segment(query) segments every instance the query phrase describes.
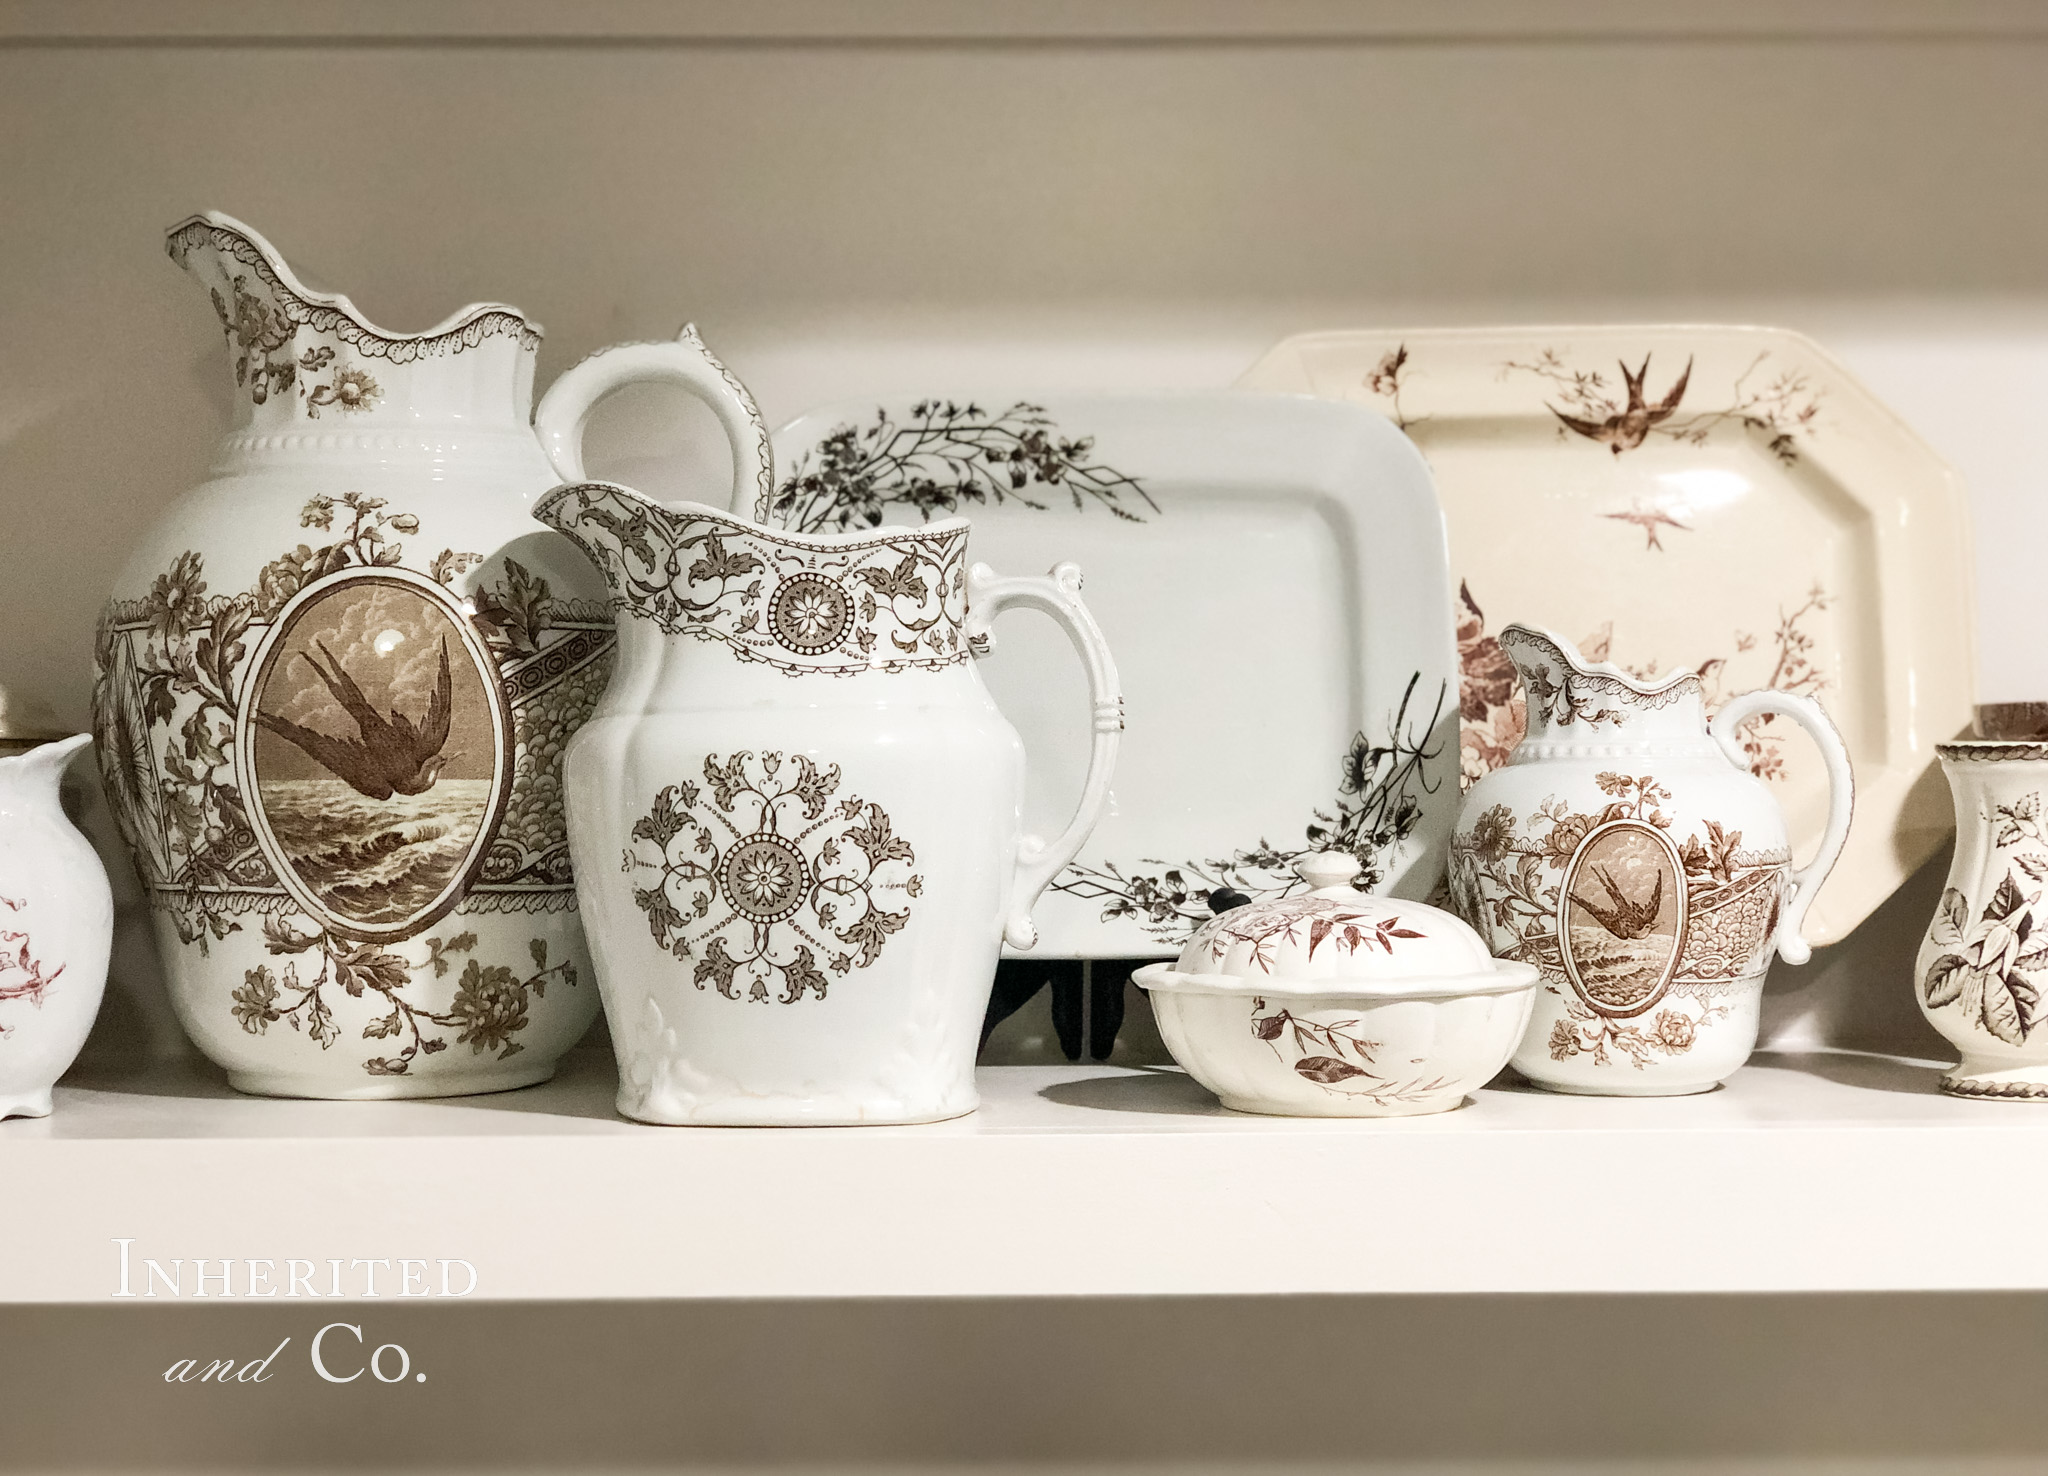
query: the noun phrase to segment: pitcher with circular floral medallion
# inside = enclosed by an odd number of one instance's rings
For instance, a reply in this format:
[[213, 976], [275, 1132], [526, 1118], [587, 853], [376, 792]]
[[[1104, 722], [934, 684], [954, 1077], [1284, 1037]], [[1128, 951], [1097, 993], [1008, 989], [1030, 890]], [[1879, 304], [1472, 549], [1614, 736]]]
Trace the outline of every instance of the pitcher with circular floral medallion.
[[207, 213], [172, 229], [168, 253], [206, 288], [226, 341], [238, 412], [206, 479], [172, 506], [133, 555], [105, 610], [96, 640], [95, 726], [105, 788], [144, 885], [177, 1014], [193, 1040], [243, 1091], [313, 1097], [425, 1096], [504, 1089], [545, 1079], [598, 1009], [576, 910], [561, 795], [561, 756], [608, 678], [615, 637], [602, 586], [567, 541], [533, 526], [527, 509], [553, 479], [528, 421], [538, 328], [513, 308], [480, 303], [417, 335], [376, 329], [344, 298], [307, 290], [264, 240], [230, 217]]
[[[1114, 666], [1069, 563], [1042, 577], [1001, 577], [968, 561], [969, 524], [961, 518], [835, 534], [791, 532], [762, 525], [770, 480], [752, 455], [761, 427], [727, 423], [740, 462], [733, 509], [655, 501], [620, 485], [582, 480], [580, 429], [593, 403], [626, 383], [701, 373], [699, 345], [630, 344], [586, 359], [549, 390], [536, 422], [566, 483], [541, 500], [535, 515], [575, 540], [606, 575], [621, 637], [619, 672], [568, 754], [569, 817], [579, 888], [620, 1071], [619, 1110], [642, 1121], [675, 1124], [870, 1124], [933, 1121], [974, 1110], [974, 1062], [1001, 946], [1033, 946], [1032, 904], [1078, 850], [1105, 804], [1123, 717]], [[1024, 747], [975, 670], [998, 612], [1029, 605], [1063, 624], [1091, 683], [1090, 756], [1076, 813], [1057, 838], [1023, 834]]]
[[[1554, 1090], [1600, 1095], [1670, 1095], [1709, 1090], [1740, 1067], [1754, 1048], [1764, 976], [1773, 951], [1797, 964], [1809, 955], [1799, 922], [1847, 835], [1852, 795], [1847, 752], [1821, 708], [1801, 696], [1766, 689], [1733, 699], [1708, 724], [1700, 679], [1689, 670], [1650, 680], [1584, 657], [1551, 632], [1513, 624], [1499, 638], [1527, 691], [1528, 731], [1503, 766], [1479, 780], [1467, 794], [1453, 841], [1449, 883], [1453, 904], [1498, 956], [1534, 964], [1543, 976], [1531, 1022], [1512, 1064], [1533, 1082]], [[1748, 769], [1742, 745], [1751, 728], [1782, 715], [1808, 730], [1829, 769], [1831, 806], [1821, 850], [1809, 864], [1795, 869], [1778, 803]]]

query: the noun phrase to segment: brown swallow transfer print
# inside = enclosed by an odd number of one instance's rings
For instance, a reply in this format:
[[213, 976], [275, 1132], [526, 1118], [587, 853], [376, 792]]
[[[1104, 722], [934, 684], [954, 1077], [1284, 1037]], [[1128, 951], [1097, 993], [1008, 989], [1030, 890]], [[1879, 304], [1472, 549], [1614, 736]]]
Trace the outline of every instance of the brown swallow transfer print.
[[452, 727], [452, 677], [445, 635], [441, 642], [438, 679], [424, 716], [418, 723], [394, 708], [388, 719], [369, 702], [359, 686], [322, 643], [316, 642], [332, 670], [325, 669], [308, 652], [300, 655], [357, 725], [359, 736], [351, 740], [319, 732], [260, 709], [252, 710], [252, 720], [290, 742], [362, 794], [377, 800], [427, 793], [439, 779], [442, 767], [454, 756], [442, 753]]
[[1658, 532], [1660, 526], [1673, 528], [1683, 531], [1691, 531], [1690, 526], [1682, 523], [1661, 508], [1643, 506], [1639, 504], [1628, 511], [1602, 514], [1604, 518], [1630, 523], [1643, 528], [1647, 537], [1646, 549], [1662, 551], [1663, 547]]
[[1624, 892], [1606, 866], [1592, 867], [1608, 897], [1608, 905], [1600, 904], [1575, 892], [1571, 894], [1572, 901], [1593, 917], [1614, 937], [1625, 940], [1640, 939], [1656, 925], [1662, 904], [1663, 875], [1660, 871], [1656, 876], [1651, 894], [1647, 900], [1631, 898]]
[[1644, 387], [1651, 356], [1646, 355], [1641, 368], [1631, 373], [1625, 362], [1620, 364], [1627, 392], [1626, 407], [1598, 421], [1569, 414], [1552, 406], [1547, 406], [1564, 426], [1583, 437], [1606, 444], [1615, 457], [1641, 446], [1653, 427], [1670, 418], [1680, 403], [1687, 387], [1692, 367], [1691, 359], [1668, 393], [1654, 405], [1647, 402]]
[[1500, 375], [1528, 374], [1546, 382], [1550, 398], [1541, 402], [1554, 419], [1560, 440], [1576, 436], [1606, 445], [1614, 457], [1641, 446], [1654, 436], [1697, 447], [1723, 427], [1755, 436], [1782, 465], [1797, 464], [1802, 440], [1818, 434], [1821, 396], [1804, 369], [1772, 360], [1772, 350], [1762, 350], [1734, 380], [1727, 403], [1717, 406], [1695, 404], [1680, 414], [1697, 362], [1692, 356], [1662, 397], [1652, 402], [1646, 385], [1652, 356], [1647, 351], [1639, 368], [1620, 362], [1621, 384], [1596, 369], [1576, 368], [1554, 348], [1546, 347], [1527, 359], [1507, 359], [1499, 365]]

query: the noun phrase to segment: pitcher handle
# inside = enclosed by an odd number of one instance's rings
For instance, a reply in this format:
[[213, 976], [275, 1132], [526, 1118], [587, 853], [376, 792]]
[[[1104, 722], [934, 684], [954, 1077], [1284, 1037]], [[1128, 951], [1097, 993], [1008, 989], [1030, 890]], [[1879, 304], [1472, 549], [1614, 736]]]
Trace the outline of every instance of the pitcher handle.
[[1111, 776], [1124, 725], [1122, 698], [1114, 660], [1097, 624], [1080, 597], [1082, 574], [1076, 563], [1060, 563], [1045, 576], [1000, 577], [986, 564], [975, 564], [969, 572], [966, 630], [970, 651], [981, 657], [993, 649], [992, 622], [1004, 609], [1017, 604], [1047, 612], [1063, 626], [1087, 672], [1091, 698], [1093, 738], [1080, 804], [1063, 832], [1050, 845], [1037, 835], [1019, 839], [1018, 873], [1003, 934], [1005, 943], [1020, 950], [1032, 948], [1038, 936], [1030, 913], [1041, 894], [1080, 849], [1097, 822], [1108, 799]]
[[1711, 735], [1731, 762], [1748, 772], [1749, 762], [1741, 747], [1738, 730], [1747, 720], [1766, 713], [1783, 713], [1806, 730], [1820, 750], [1829, 778], [1829, 815], [1821, 843], [1812, 861], [1792, 873], [1791, 893], [1782, 910], [1776, 942], [1777, 953], [1789, 964], [1805, 964], [1811, 957], [1811, 946], [1801, 931], [1804, 915], [1845, 845], [1853, 810], [1854, 781], [1849, 756], [1838, 730], [1822, 708], [1809, 698], [1771, 688], [1738, 695], [1723, 707], [1710, 726]]
[[693, 325], [685, 325], [675, 342], [624, 343], [598, 351], [559, 376], [544, 396], [535, 417], [535, 429], [555, 472], [566, 484], [586, 481], [581, 449], [587, 418], [602, 399], [630, 384], [665, 381], [681, 386], [713, 410], [726, 433], [734, 454], [734, 481], [728, 507], [735, 515], [758, 523], [767, 521], [772, 493], [772, 455], [767, 428], [748, 389], [706, 348]]

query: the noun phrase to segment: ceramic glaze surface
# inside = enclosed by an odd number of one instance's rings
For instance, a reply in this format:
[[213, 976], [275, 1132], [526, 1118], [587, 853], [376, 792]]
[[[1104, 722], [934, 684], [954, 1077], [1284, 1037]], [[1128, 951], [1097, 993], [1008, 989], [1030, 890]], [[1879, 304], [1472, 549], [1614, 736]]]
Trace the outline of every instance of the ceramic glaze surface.
[[[1524, 727], [1524, 699], [1496, 640], [1505, 616], [1564, 631], [1590, 656], [1646, 677], [1688, 668], [1697, 675], [1710, 717], [1739, 692], [1769, 687], [1813, 698], [1835, 723], [1857, 768], [1859, 825], [1804, 924], [1815, 944], [1841, 939], [1947, 841], [1949, 815], [1931, 775], [1936, 741], [1969, 730], [1975, 665], [1969, 501], [1956, 475], [1855, 377], [1808, 339], [1784, 330], [1722, 326], [1579, 327], [1311, 333], [1279, 343], [1239, 380], [1242, 389], [1305, 391], [1362, 405], [1403, 429], [1427, 458], [1444, 504], [1458, 601], [1463, 767], [1467, 783], [1504, 763]], [[1831, 816], [1829, 762], [1786, 722], [1763, 714], [1738, 734], [1745, 761], [1783, 807], [1796, 852], [1818, 846]]]
[[[1123, 718], [1114, 667], [1080, 597], [1080, 571], [1064, 564], [1044, 578], [1004, 578], [968, 561], [969, 526], [959, 519], [833, 534], [790, 533], [697, 504], [659, 504], [616, 484], [576, 482], [549, 493], [535, 514], [579, 543], [609, 580], [620, 636], [619, 672], [567, 757], [571, 845], [620, 1071], [619, 1110], [644, 1122], [753, 1125], [921, 1122], [974, 1109], [973, 1063], [1001, 944], [1032, 946], [1031, 904], [1078, 847], [1104, 804]], [[1024, 833], [1025, 751], [976, 671], [998, 611], [1022, 603], [1052, 615], [1067, 631], [1090, 683], [1089, 761], [1078, 812], [1051, 842]], [[766, 443], [750, 404], [693, 339], [678, 345], [639, 345], [586, 362], [549, 393], [538, 422], [566, 473], [580, 466], [580, 424], [600, 395], [637, 377], [673, 378], [720, 406], [737, 451], [736, 496], [749, 509]]]
[[77, 1056], [94, 1022], [106, 979], [113, 925], [111, 889], [96, 852], [65, 816], [59, 802], [59, 785], [67, 760], [92, 740], [82, 735], [0, 760], [0, 1116], [47, 1116], [52, 1108], [52, 1086]]
[[1189, 994], [1160, 991], [1151, 996], [1162, 1039], [1188, 1073], [1233, 1110], [1280, 1116], [1372, 1117], [1417, 1115], [1452, 1110], [1496, 1075], [1521, 1037], [1530, 1014], [1533, 992], [1526, 986], [1511, 992], [1447, 998], [1363, 999], [1343, 995], [1287, 997]]
[[1296, 990], [1335, 985], [1354, 990], [1373, 988], [1406, 994], [1423, 986], [1424, 981], [1447, 981], [1450, 988], [1500, 972], [1483, 939], [1458, 917], [1432, 906], [1371, 895], [1360, 890], [1361, 868], [1349, 853], [1323, 852], [1298, 859], [1294, 869], [1310, 887], [1308, 893], [1232, 907], [1201, 926], [1180, 952], [1172, 973], [1178, 988], [1269, 986]]
[[1199, 929], [1173, 965], [1147, 965], [1133, 979], [1148, 990], [1164, 1041], [1181, 1066], [1234, 1110], [1281, 1115], [1394, 1116], [1450, 1110], [1501, 1070], [1528, 1022], [1537, 970], [1525, 963], [1494, 960], [1480, 937], [1459, 918], [1429, 905], [1362, 894], [1356, 887], [1358, 862], [1346, 853], [1304, 856], [1296, 864], [1309, 893], [1230, 908]]
[[347, 300], [306, 290], [265, 242], [234, 220], [209, 213], [174, 229], [168, 251], [207, 291], [225, 334], [241, 422], [222, 440], [209, 479], [180, 498], [132, 557], [103, 615], [96, 644], [95, 723], [105, 787], [148, 894], [175, 1007], [191, 1039], [245, 1091], [322, 1097], [420, 1096], [503, 1089], [545, 1079], [597, 1010], [577, 918], [561, 795], [561, 754], [607, 681], [614, 641], [601, 583], [567, 541], [532, 525], [528, 505], [554, 478], [527, 421], [537, 328], [507, 306], [474, 305], [422, 334], [392, 334], [368, 324]]
[[[1754, 1047], [1761, 991], [1771, 951], [1803, 963], [1810, 952], [1799, 923], [1847, 835], [1852, 797], [1848, 758], [1824, 713], [1801, 696], [1768, 690], [1737, 697], [1708, 726], [1700, 678], [1684, 671], [1650, 683], [1584, 657], [1555, 634], [1514, 624], [1500, 638], [1529, 693], [1528, 730], [1505, 766], [1486, 775], [1469, 791], [1452, 844], [1451, 897], [1458, 911], [1480, 930], [1497, 956], [1535, 964], [1544, 979], [1514, 1065], [1532, 1081], [1555, 1090], [1614, 1095], [1671, 1095], [1709, 1089], [1742, 1065]], [[1795, 870], [1782, 813], [1770, 790], [1748, 771], [1741, 742], [1742, 726], [1763, 712], [1781, 713], [1808, 729], [1832, 774], [1830, 821], [1814, 861]]]
[[[1299, 889], [1291, 861], [1329, 847], [1355, 855], [1373, 891], [1420, 899], [1438, 888], [1457, 801], [1457, 697], [1443, 520], [1424, 462], [1394, 429], [1364, 410], [1292, 396], [1160, 394], [910, 398], [824, 407], [782, 428], [776, 439], [780, 469], [765, 521], [794, 530], [833, 531], [970, 512], [979, 555], [1008, 567], [1041, 568], [1070, 557], [1089, 569], [1091, 606], [1122, 663], [1131, 724], [1111, 808], [1036, 910], [1043, 952], [1066, 957], [1170, 957], [1209, 916], [1206, 895], [1224, 886], [1261, 900]], [[1058, 631], [1041, 622], [1018, 622], [983, 676], [1023, 739], [1036, 782], [1027, 798], [1027, 827], [1059, 825], [1090, 761], [1089, 739], [1069, 713], [1086, 698]], [[1256, 674], [1259, 700], [1238, 700], [1238, 683]]]
[[2048, 831], [2044, 831], [2043, 798], [2048, 791], [2048, 743], [1959, 742], [1941, 745], [1939, 754], [1953, 791], [1957, 828], [1955, 855], [1941, 900], [1919, 953], [1916, 972], [1919, 1004], [1930, 1023], [1962, 1053], [1962, 1061], [1942, 1078], [1943, 1089], [1957, 1095], [1998, 1100], [2048, 1101], [2048, 1037], [2040, 988], [2048, 971], [2048, 936], [2041, 904], [2044, 879], [2048, 879]]

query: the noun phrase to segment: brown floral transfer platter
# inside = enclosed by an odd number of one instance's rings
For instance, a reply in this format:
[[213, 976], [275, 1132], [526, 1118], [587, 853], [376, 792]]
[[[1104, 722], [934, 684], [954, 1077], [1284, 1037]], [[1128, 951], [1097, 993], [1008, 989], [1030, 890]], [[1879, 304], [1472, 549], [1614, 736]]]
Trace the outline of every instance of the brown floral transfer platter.
[[[1239, 380], [1239, 389], [1303, 393], [1368, 406], [1405, 431], [1429, 460], [1446, 513], [1457, 598], [1465, 783], [1501, 764], [1524, 728], [1524, 698], [1493, 636], [1509, 621], [1538, 622], [1578, 638], [1585, 654], [1646, 678], [1687, 666], [1704, 679], [1711, 711], [1740, 692], [1771, 686], [1815, 697], [1842, 731], [1855, 766], [1857, 814], [1846, 849], [1808, 916], [1807, 935], [1819, 943], [1843, 937], [1939, 848], [1950, 827], [1933, 745], [1970, 728], [1974, 658], [1968, 505], [1956, 474], [1840, 365], [1801, 335], [1769, 328], [1670, 326], [1334, 332], [1300, 335], [1279, 343]], [[1782, 799], [1798, 857], [1811, 855], [1827, 819], [1827, 778], [1817, 751], [1786, 721], [1763, 717], [1743, 729], [1752, 768]]]
[[[1033, 957], [1171, 957], [1211, 914], [1209, 894], [1224, 887], [1256, 900], [1303, 890], [1291, 863], [1309, 853], [1338, 849], [1356, 857], [1366, 889], [1420, 899], [1439, 884], [1458, 802], [1455, 652], [1443, 527], [1426, 468], [1407, 441], [1355, 407], [1219, 393], [928, 398], [827, 406], [776, 433], [776, 481], [765, 520], [778, 527], [830, 533], [960, 514], [971, 519], [973, 556], [1015, 571], [1074, 561], [1123, 683], [1126, 726], [1110, 802], [1086, 844], [1034, 910], [1041, 937]], [[1003, 713], [1021, 732], [1033, 781], [1025, 831], [1052, 835], [1079, 794], [1089, 751], [1088, 694], [1053, 623], [1019, 620], [1004, 628], [983, 673]]]

